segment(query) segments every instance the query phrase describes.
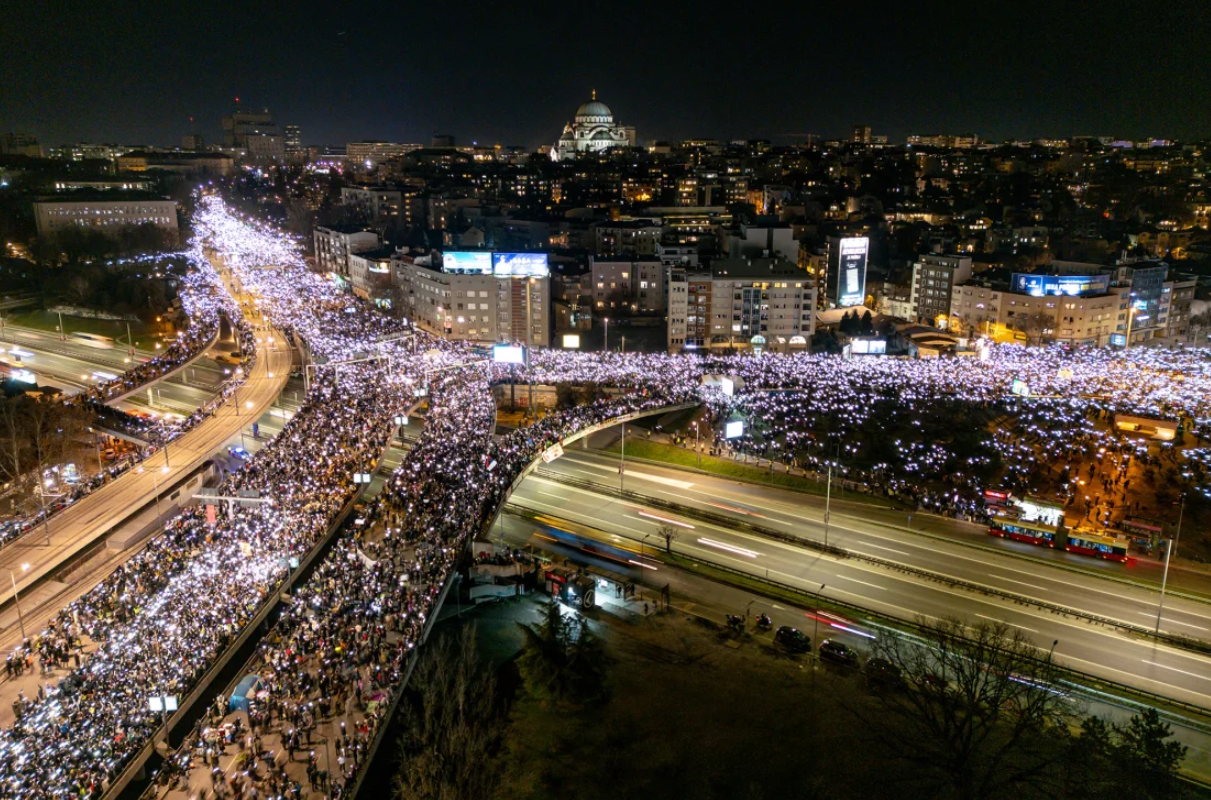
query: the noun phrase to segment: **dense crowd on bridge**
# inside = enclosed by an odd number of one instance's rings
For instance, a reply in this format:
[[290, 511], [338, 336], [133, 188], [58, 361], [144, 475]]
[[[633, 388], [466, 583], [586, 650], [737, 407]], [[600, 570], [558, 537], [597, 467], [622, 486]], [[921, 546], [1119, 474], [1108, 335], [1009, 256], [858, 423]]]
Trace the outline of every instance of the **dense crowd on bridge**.
[[[376, 498], [340, 533], [262, 645], [257, 667], [264, 683], [256, 720], [263, 745], [291, 748], [299, 725], [340, 718], [358, 733], [341, 743], [341, 761], [324, 790], [335, 796], [364, 767], [365, 743], [373, 736], [432, 617], [435, 603], [468, 539], [484, 529], [524, 468], [554, 443], [576, 431], [620, 415], [706, 399], [718, 416], [741, 412], [768, 417], [764, 434], [782, 442], [812, 414], [830, 413], [848, 426], [861, 422], [871, 393], [894, 397], [908, 409], [946, 397], [997, 409], [1011, 402], [1013, 380], [1026, 381], [1035, 395], [1029, 426], [1077, 426], [1096, 441], [1096, 431], [1080, 422], [1097, 409], [1175, 414], [1206, 432], [1211, 379], [1206, 359], [1190, 354], [1035, 351], [995, 346], [987, 359], [942, 362], [793, 357], [604, 356], [550, 351], [534, 355], [533, 378], [545, 383], [590, 382], [624, 388], [620, 394], [560, 411], [505, 437], [497, 437], [490, 383], [506, 379], [503, 369], [488, 370], [469, 348], [435, 340], [371, 309], [307, 271], [293, 244], [271, 230], [237, 219], [214, 197], [202, 199], [194, 227], [200, 242], [220, 255], [233, 280], [258, 299], [274, 326], [303, 341], [318, 364], [305, 405], [276, 439], [218, 489], [223, 496], [260, 494], [230, 507], [221, 500], [212, 523], [202, 507], [182, 513], [147, 547], [52, 622], [56, 641], [93, 640], [98, 649], [44, 698], [30, 703], [17, 724], [0, 733], [0, 799], [97, 797], [148, 742], [159, 720], [147, 705], [150, 696], [185, 698], [283, 586], [292, 560], [306, 558], [361, 490], [353, 475], [374, 472], [396, 417], [423, 395], [429, 405], [422, 436]], [[263, 782], [260, 793], [282, 785], [280, 772], [210, 778], [211, 765], [192, 759], [211, 791], [246, 791], [243, 784]], [[934, 470], [948, 455], [926, 447], [910, 451], [905, 464]], [[701, 384], [707, 373], [740, 378], [734, 398]], [[1015, 442], [1007, 451], [1024, 457], [1035, 443]]]

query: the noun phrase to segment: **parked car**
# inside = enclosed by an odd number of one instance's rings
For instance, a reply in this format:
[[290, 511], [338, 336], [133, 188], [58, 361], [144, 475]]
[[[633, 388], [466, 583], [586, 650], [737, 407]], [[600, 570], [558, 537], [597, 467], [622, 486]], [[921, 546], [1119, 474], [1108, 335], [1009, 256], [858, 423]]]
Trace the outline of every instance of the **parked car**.
[[798, 630], [789, 626], [780, 626], [774, 634], [774, 642], [782, 646], [789, 652], [795, 654], [811, 652], [811, 642], [810, 638]]
[[900, 668], [886, 659], [877, 657], [869, 660], [865, 666], [865, 673], [867, 682], [872, 688], [889, 689], [900, 689], [905, 685]]
[[825, 640], [820, 643], [819, 654], [821, 659], [845, 666], [856, 667], [860, 664], [857, 652], [843, 643], [831, 640]]

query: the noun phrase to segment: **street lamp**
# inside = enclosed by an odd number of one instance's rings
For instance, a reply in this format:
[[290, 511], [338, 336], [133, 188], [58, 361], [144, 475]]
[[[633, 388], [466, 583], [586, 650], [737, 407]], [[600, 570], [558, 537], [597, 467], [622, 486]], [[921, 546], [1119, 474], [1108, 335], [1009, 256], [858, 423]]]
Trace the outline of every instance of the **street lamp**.
[[608, 329], [609, 321], [608, 317], [603, 319], [604, 325], [604, 344], [603, 348], [605, 352], [609, 352], [608, 343]]
[[[18, 612], [20, 628], [23, 640], [27, 639], [26, 631], [24, 626], [23, 613], [20, 605], [17, 584], [15, 578], [15, 570], [9, 569], [14, 595], [14, 599]], [[22, 573], [28, 571], [31, 565], [28, 563], [23, 563], [21, 566]]]
[[1162, 585], [1160, 598], [1158, 606], [1157, 619], [1154, 633], [1159, 634], [1159, 630], [1160, 626], [1167, 583], [1167, 577], [1169, 569], [1169, 565], [1172, 552], [1177, 546], [1180, 541], [1180, 534], [1184, 513], [1185, 497], [1184, 492], [1181, 496], [1181, 504], [1179, 512], [1179, 518], [1174, 539], [1170, 541], [1166, 549], [1166, 555], [1162, 581]]
[[699, 468], [701, 465], [701, 453], [699, 445], [699, 424], [697, 420], [692, 423], [695, 433], [695, 448], [697, 455], [697, 462]]

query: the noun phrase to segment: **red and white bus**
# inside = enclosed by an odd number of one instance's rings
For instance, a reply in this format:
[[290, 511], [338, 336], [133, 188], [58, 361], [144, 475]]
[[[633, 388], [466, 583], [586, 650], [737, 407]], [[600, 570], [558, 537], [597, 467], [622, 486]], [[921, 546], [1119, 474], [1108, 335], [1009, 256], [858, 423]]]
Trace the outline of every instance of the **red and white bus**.
[[990, 535], [1047, 547], [1054, 547], [1057, 533], [1055, 528], [1035, 522], [1026, 522], [1004, 518], [994, 518], [989, 529]]

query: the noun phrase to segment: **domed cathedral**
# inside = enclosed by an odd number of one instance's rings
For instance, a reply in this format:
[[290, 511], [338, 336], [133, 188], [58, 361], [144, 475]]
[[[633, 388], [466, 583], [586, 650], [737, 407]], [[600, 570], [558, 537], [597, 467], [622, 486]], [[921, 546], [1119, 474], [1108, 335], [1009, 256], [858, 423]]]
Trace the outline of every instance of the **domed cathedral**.
[[595, 89], [590, 101], [580, 106], [577, 110], [573, 122], [566, 125], [560, 138], [556, 145], [550, 152], [553, 160], [558, 161], [575, 158], [578, 153], [603, 151], [614, 147], [635, 145], [635, 129], [630, 126], [616, 125], [611, 110], [603, 103], [597, 100]]

